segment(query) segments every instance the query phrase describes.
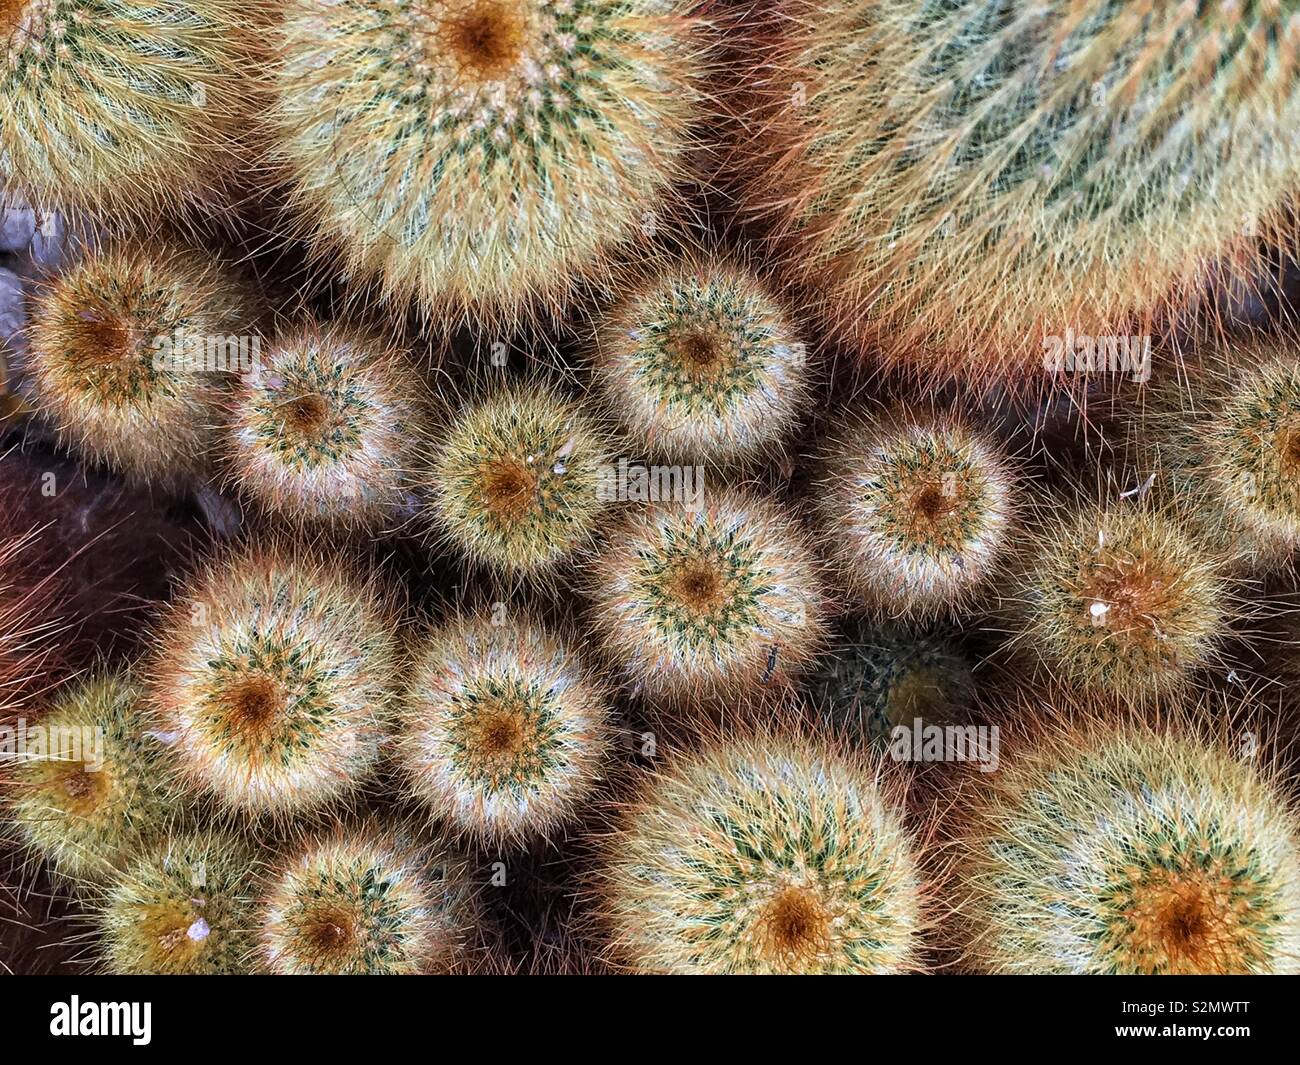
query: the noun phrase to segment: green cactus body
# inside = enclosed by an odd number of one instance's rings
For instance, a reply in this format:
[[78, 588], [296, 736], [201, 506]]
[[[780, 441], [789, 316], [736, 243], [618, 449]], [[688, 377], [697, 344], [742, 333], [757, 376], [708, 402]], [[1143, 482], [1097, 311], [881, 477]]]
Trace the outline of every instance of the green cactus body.
[[809, 678], [807, 688], [824, 721], [860, 741], [887, 746], [895, 727], [912, 728], [917, 718], [928, 724], [942, 725], [961, 722], [973, 707], [975, 686], [968, 661], [947, 641], [934, 636], [884, 629], [861, 632], [854, 640], [828, 653], [820, 667]]
[[138, 481], [174, 486], [208, 472], [232, 375], [224, 360], [227, 341], [256, 336], [260, 303], [235, 277], [195, 252], [168, 244], [123, 242], [96, 251], [36, 292], [28, 333], [30, 370], [41, 406], [65, 438], [88, 459], [104, 463]]
[[1087, 507], [1054, 520], [1039, 536], [1022, 586], [1016, 594], [1024, 647], [1038, 658], [1045, 673], [1082, 691], [1137, 703], [1186, 688], [1195, 670], [1214, 660], [1231, 612], [1222, 558], [1198, 538], [1179, 516], [1154, 506]]
[[724, 698], [758, 694], [766, 686], [780, 687], [809, 664], [823, 639], [825, 607], [818, 566], [800, 530], [773, 504], [733, 491], [708, 497], [696, 511], [673, 504], [655, 504], [630, 519], [588, 571], [600, 638], [628, 680], [654, 697], [675, 701], [695, 695]]
[[602, 473], [609, 463], [610, 442], [602, 428], [577, 405], [540, 386], [495, 394], [461, 414], [437, 449], [428, 478], [433, 517], [445, 540], [472, 560], [509, 574], [540, 575], [592, 540], [613, 498], [603, 490]]
[[887, 616], [929, 617], [950, 613], [987, 594], [1006, 564], [1016, 527], [1019, 478], [999, 443], [986, 433], [950, 415], [931, 416], [898, 409], [886, 415], [857, 418], [833, 436], [822, 457], [824, 473], [818, 504], [825, 550], [851, 590], [871, 612]]
[[1188, 367], [1188, 381], [1195, 387], [1189, 396], [1173, 381], [1158, 387], [1148, 406], [1148, 417], [1135, 430], [1142, 435], [1137, 442], [1159, 478], [1159, 492], [1188, 515], [1202, 537], [1256, 572], [1286, 560], [1300, 544], [1300, 363], [1293, 341], [1249, 343], [1208, 353]]
[[191, 581], [162, 625], [163, 645], [153, 664], [152, 693], [160, 729], [175, 735], [174, 749], [182, 778], [196, 791], [211, 794], [226, 806], [253, 814], [298, 815], [353, 794], [376, 762], [392, 701], [397, 655], [395, 626], [377, 589], [338, 567], [273, 552], [236, 555]]
[[380, 341], [337, 328], [322, 329], [309, 325], [278, 339], [253, 372], [244, 376], [232, 402], [227, 459], [229, 474], [241, 491], [270, 513], [292, 521], [373, 530], [395, 515], [429, 431], [416, 406], [422, 383], [415, 371]]

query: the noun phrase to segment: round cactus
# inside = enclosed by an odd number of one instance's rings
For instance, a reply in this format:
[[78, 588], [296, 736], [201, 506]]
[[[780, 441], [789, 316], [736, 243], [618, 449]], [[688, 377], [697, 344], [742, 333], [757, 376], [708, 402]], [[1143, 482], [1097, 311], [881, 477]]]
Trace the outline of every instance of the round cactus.
[[588, 800], [602, 773], [610, 735], [606, 696], [566, 641], [544, 629], [534, 619], [481, 615], [457, 622], [434, 634], [420, 647], [410, 686], [406, 691], [398, 742], [400, 760], [415, 794], [433, 814], [478, 837], [504, 842], [545, 835]]
[[260, 951], [266, 969], [277, 975], [404, 975], [446, 971], [463, 955], [467, 939], [477, 920], [477, 907], [462, 861], [443, 852], [421, 847], [375, 824], [308, 841], [269, 878], [269, 891], [260, 908]]
[[884, 628], [862, 630], [851, 640], [829, 652], [807, 682], [807, 688], [823, 722], [854, 740], [888, 745], [895, 728], [912, 728], [916, 720], [941, 725], [963, 721], [972, 710], [975, 699], [975, 684], [970, 664], [955, 646], [938, 636]]
[[276, 83], [276, 154], [292, 185], [295, 206], [322, 253], [338, 252], [349, 269], [400, 300], [415, 296], [426, 311], [441, 316], [511, 316], [534, 300], [559, 301], [576, 277], [603, 273], [613, 247], [666, 221], [664, 200], [683, 173], [701, 98], [696, 84], [705, 62], [693, 0], [558, 1], [546, 0], [349, 0], [292, 0], [284, 16]]
[[29, 732], [41, 736], [42, 750], [28, 753], [9, 772], [9, 812], [25, 843], [61, 875], [80, 882], [101, 882], [165, 833], [181, 806], [158, 741], [151, 737], [141, 690], [125, 676], [109, 674], [77, 682], [61, 691]]
[[1222, 575], [1222, 560], [1192, 534], [1177, 517], [1153, 506], [1088, 506], [1051, 522], [1038, 536], [1015, 604], [1023, 647], [1036, 656], [1044, 672], [1084, 692], [1138, 703], [1186, 686], [1194, 669], [1213, 660], [1226, 627], [1231, 595]]
[[634, 287], [598, 322], [594, 380], [631, 435], [654, 456], [672, 461], [730, 463], [770, 457], [797, 424], [809, 400], [807, 351], [787, 313], [755, 277], [718, 259], [664, 268]]
[[258, 852], [240, 838], [212, 829], [204, 832], [175, 835], [134, 860], [112, 881], [96, 911], [94, 923], [103, 945], [103, 968], [116, 975], [240, 975], [251, 971], [256, 946], [255, 919], [255, 891], [262, 869]]
[[1280, 235], [1283, 204], [1300, 188], [1300, 165], [1287, 144], [1300, 119], [1300, 20], [1291, 2], [1216, 4], [1060, 0], [884, 4], [871, 0], [784, 0], [769, 70], [770, 120], [754, 123], [751, 201], [756, 212], [770, 214], [787, 242], [790, 271], [809, 277], [826, 316], [851, 340], [882, 347], [886, 360], [925, 374], [994, 383], [1042, 381], [1055, 344], [1066, 336], [1116, 340], [1161, 329], [1172, 306], [1195, 294], [1223, 259], [1238, 258], [1248, 273], [1267, 237]]
[[655, 699], [675, 703], [696, 698], [727, 700], [758, 696], [766, 689], [780, 689], [811, 663], [823, 640], [826, 604], [817, 563], [801, 531], [774, 503], [731, 491], [706, 496], [697, 510], [674, 503], [654, 504], [629, 517], [586, 571], [597, 637], [625, 680]]
[[227, 0], [177, 0], [162, 6], [142, 0], [9, 0], [0, 6], [0, 39], [5, 41], [3, 71], [0, 75], [0, 184], [14, 185], [23, 198], [41, 210], [62, 209], [92, 212], [107, 221], [155, 222], [159, 208], [209, 193], [229, 178], [239, 158], [240, 127], [247, 123], [253, 88], [247, 75], [259, 53], [248, 27], [260, 7]]
[[212, 261], [184, 248], [162, 244], [116, 243], [96, 251], [36, 292], [28, 330], [30, 371], [43, 409], [69, 443], [92, 461], [101, 462], [137, 480], [173, 487], [209, 472], [221, 412], [243, 344], [249, 347], [257, 332], [257, 302], [243, 285]]
[[1300, 824], [1278, 781], [1262, 766], [1177, 729], [1094, 727], [1051, 730], [1020, 753], [1004, 756], [999, 774], [981, 776], [970, 798], [959, 846], [958, 882], [963, 892], [965, 919], [953, 927], [964, 936], [967, 963], [986, 972], [1032, 974], [1241, 974], [1300, 971]]
[[602, 908], [610, 937], [612, 961], [635, 972], [678, 974], [886, 974], [919, 970], [924, 910], [916, 844], [904, 828], [897, 789], [872, 768], [830, 748], [788, 737], [733, 737], [681, 758], [656, 776], [626, 812], [606, 843], [606, 863], [600, 874]]
[[406, 494], [419, 449], [430, 433], [418, 407], [423, 381], [402, 355], [380, 340], [345, 328], [308, 325], [294, 329], [277, 339], [239, 383], [232, 402], [227, 439], [227, 469], [242, 494], [270, 514], [304, 524], [375, 531], [392, 518]]
[[469, 559], [506, 575], [538, 576], [592, 540], [614, 496], [604, 488], [611, 444], [603, 429], [576, 404], [541, 385], [498, 392], [463, 411], [436, 449], [426, 477], [433, 520], [445, 541]]
[[899, 410], [882, 416], [856, 418], [825, 447], [823, 481], [818, 503], [825, 549], [859, 603], [878, 615], [923, 617], [953, 613], [988, 591], [1005, 564], [1016, 530], [1018, 477], [999, 444], [985, 433], [952, 415], [923, 415]]
[[232, 808], [254, 814], [295, 815], [352, 794], [377, 760], [380, 741], [386, 735], [397, 661], [395, 622], [378, 590], [339, 565], [281, 551], [249, 551], [224, 560], [189, 581], [159, 628], [161, 647], [153, 666], [152, 693], [158, 731], [169, 738], [184, 782]]
[[1165, 382], [1148, 403], [1148, 416], [1138, 430], [1143, 451], [1156, 453], [1163, 492], [1194, 519], [1201, 534], [1254, 569], [1280, 563], [1300, 546], [1300, 488], [1296, 484], [1300, 466], [1300, 348], [1289, 340], [1249, 342], [1206, 354], [1187, 366], [1187, 382]]

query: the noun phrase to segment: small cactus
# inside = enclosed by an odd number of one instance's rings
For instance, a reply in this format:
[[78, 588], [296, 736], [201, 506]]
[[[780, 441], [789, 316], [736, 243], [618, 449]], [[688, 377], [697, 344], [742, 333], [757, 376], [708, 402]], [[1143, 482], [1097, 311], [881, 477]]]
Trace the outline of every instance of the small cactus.
[[94, 925], [102, 941], [103, 968], [113, 975], [241, 975], [251, 972], [256, 945], [255, 904], [257, 885], [262, 874], [262, 860], [255, 849], [237, 836], [214, 829], [174, 835], [138, 857], [113, 879], [94, 913]]
[[650, 698], [672, 704], [700, 698], [711, 701], [749, 699], [784, 687], [810, 664], [824, 640], [826, 605], [819, 567], [802, 531], [775, 503], [735, 491], [708, 494], [696, 510], [674, 503], [656, 503], [634, 514], [611, 535], [609, 545], [587, 566], [586, 577], [597, 638], [624, 681]]
[[289, 180], [302, 224], [323, 254], [338, 252], [349, 271], [396, 299], [414, 298], [436, 317], [512, 317], [535, 301], [557, 304], [578, 276], [602, 276], [615, 246], [666, 223], [668, 190], [683, 174], [701, 101], [697, 82], [705, 61], [693, 0], [621, 0], [617, 3], [538, 0], [366, 0], [359, 2], [292, 0], [284, 11], [275, 81], [275, 157]]
[[695, 463], [728, 463], [767, 459], [786, 441], [808, 406], [808, 351], [789, 315], [756, 277], [721, 260], [710, 259], [691, 264], [664, 267], [629, 290], [598, 322], [593, 377], [632, 438], [657, 458]]
[[433, 813], [475, 836], [501, 842], [545, 835], [589, 800], [602, 772], [610, 741], [609, 713], [604, 692], [565, 640], [541, 627], [534, 619], [479, 614], [438, 631], [420, 646], [411, 683], [405, 694], [398, 739], [399, 757], [413, 791]]
[[108, 674], [75, 682], [59, 693], [32, 729], [44, 737], [44, 749], [18, 762], [8, 774], [9, 812], [27, 846], [61, 875], [79, 883], [100, 883], [163, 836], [183, 807], [158, 741], [148, 734], [149, 726], [141, 689], [126, 676]]
[[1019, 476], [1000, 445], [984, 431], [953, 415], [925, 415], [899, 409], [883, 415], [856, 418], [823, 447], [823, 474], [818, 506], [825, 549], [859, 604], [879, 616], [924, 618], [950, 614], [987, 595], [1003, 570], [1016, 537]]
[[307, 840], [268, 877], [268, 892], [259, 909], [260, 956], [270, 973], [285, 975], [404, 975], [446, 971], [464, 956], [467, 941], [477, 922], [477, 907], [463, 861], [444, 851], [421, 846], [399, 834], [372, 824]]
[[1190, 515], [1202, 535], [1243, 562], [1247, 569], [1260, 570], [1282, 563], [1300, 547], [1300, 389], [1300, 350], [1293, 339], [1281, 341], [1251, 341], [1208, 352], [1186, 366], [1186, 381], [1163, 383], [1152, 397], [1138, 444], [1157, 468], [1160, 492]]
[[826, 654], [805, 685], [822, 722], [855, 741], [888, 746], [895, 728], [912, 728], [919, 717], [924, 723], [943, 725], [964, 721], [975, 704], [975, 683], [969, 662], [951, 642], [939, 636], [890, 628], [865, 629]]
[[161, 646], [152, 667], [151, 694], [158, 732], [169, 738], [182, 780], [197, 792], [209, 794], [229, 808], [252, 814], [298, 815], [353, 794], [376, 763], [381, 739], [386, 735], [397, 666], [396, 625], [378, 588], [337, 564], [282, 550], [240, 552], [213, 564], [188, 582], [158, 628]]
[[405, 499], [420, 447], [430, 434], [418, 404], [424, 382], [402, 355], [380, 340], [343, 328], [308, 324], [277, 338], [252, 370], [243, 375], [232, 398], [226, 441], [228, 475], [243, 496], [274, 517], [304, 525], [375, 531], [391, 520]]
[[1233, 606], [1221, 557], [1197, 537], [1177, 515], [1155, 505], [1086, 505], [1053, 519], [1041, 530], [1028, 556], [1022, 581], [1012, 595], [1021, 643], [1046, 675], [1086, 693], [1138, 703], [1188, 687], [1194, 670], [1214, 661]]
[[503, 575], [540, 577], [593, 540], [612, 502], [602, 491], [603, 471], [609, 464], [612, 443], [605, 430], [578, 405], [546, 387], [538, 385], [497, 392], [464, 410], [437, 446], [426, 474], [431, 516], [442, 538], [462, 555]]
[[258, 303], [244, 285], [219, 265], [185, 248], [159, 243], [116, 242], [90, 253], [79, 263], [41, 287], [34, 297], [28, 333], [30, 370], [41, 406], [63, 438], [88, 460], [104, 464], [138, 481], [175, 488], [209, 474], [222, 410], [233, 376], [227, 362], [229, 342], [257, 335]]

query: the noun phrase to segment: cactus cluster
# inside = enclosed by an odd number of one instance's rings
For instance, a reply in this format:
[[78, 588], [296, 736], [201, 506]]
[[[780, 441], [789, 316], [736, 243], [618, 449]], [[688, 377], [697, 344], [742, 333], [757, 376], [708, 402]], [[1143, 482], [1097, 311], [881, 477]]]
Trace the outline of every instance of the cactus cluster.
[[1300, 866], [1293, 735], [1300, 668], [1300, 240], [1300, 0], [255, 0], [0, 0], [0, 971], [370, 975], [546, 972], [663, 974], [1274, 973], [1300, 968]]

